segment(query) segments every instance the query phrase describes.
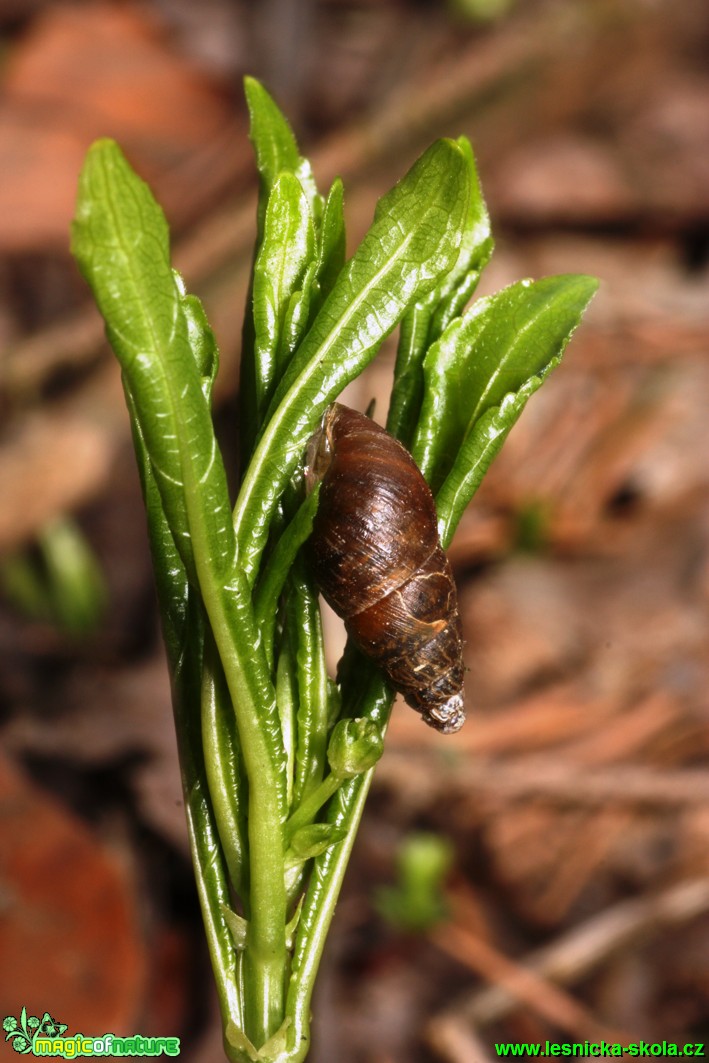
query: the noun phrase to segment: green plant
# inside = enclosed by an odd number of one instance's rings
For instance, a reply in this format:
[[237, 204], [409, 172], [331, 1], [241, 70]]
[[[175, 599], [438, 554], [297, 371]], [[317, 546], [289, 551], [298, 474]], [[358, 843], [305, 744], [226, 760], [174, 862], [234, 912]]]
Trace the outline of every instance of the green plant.
[[225, 1048], [230, 1060], [298, 1061], [306, 1058], [311, 1000], [316, 972], [390, 713], [392, 694], [377, 671], [365, 662], [346, 668], [337, 687], [326, 673], [317, 593], [301, 554], [317, 504], [317, 491], [302, 499], [304, 447], [328, 406], [374, 357], [385, 337], [400, 323], [399, 346], [387, 428], [409, 446], [435, 491], [443, 545], [524, 405], [556, 364], [597, 284], [589, 277], [567, 276], [520, 282], [464, 311], [493, 248], [489, 223], [467, 139], [436, 141], [379, 203], [372, 226], [352, 258], [345, 262], [343, 195], [339, 180], [323, 198], [284, 118], [260, 84], [247, 78], [246, 91], [260, 183], [256, 250], [244, 334], [240, 397], [242, 477], [233, 508], [209, 407], [219, 355], [202, 307], [170, 267], [167, 223], [146, 185], [134, 174], [114, 142], [94, 143], [82, 172], [72, 248], [106, 321], [108, 337], [120, 362], [142, 481], [172, 688], [186, 808], [196, 877], [224, 1024]]
[[397, 881], [394, 886], [380, 888], [375, 894], [375, 905], [380, 914], [397, 929], [413, 932], [424, 932], [445, 917], [446, 911], [443, 889], [445, 877], [453, 863], [453, 848], [450, 841], [438, 834], [426, 832], [413, 832], [403, 838], [396, 856]]
[[33, 546], [19, 550], [0, 562], [0, 587], [10, 602], [30, 618], [51, 623], [67, 635], [80, 638], [96, 630], [105, 611], [107, 600], [106, 584], [99, 563], [78, 526], [69, 517], [59, 516], [47, 522], [39, 531]]

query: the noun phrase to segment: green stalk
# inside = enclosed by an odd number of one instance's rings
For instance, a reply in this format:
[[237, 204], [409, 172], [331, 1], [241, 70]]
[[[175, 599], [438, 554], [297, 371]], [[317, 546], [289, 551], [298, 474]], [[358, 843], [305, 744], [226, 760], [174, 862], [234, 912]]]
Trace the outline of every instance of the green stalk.
[[[288, 1031], [289, 1053], [281, 1063], [301, 1063], [308, 1051], [311, 1001], [318, 970], [324, 948], [375, 770], [371, 769], [343, 784], [334, 797], [327, 817], [328, 821], [346, 830], [346, 838], [328, 849], [315, 860], [300, 920], [294, 953], [286, 1007], [286, 1013], [291, 1023]], [[380, 674], [372, 669], [363, 713], [375, 722], [385, 734], [394, 697]]]
[[148, 529], [164, 635], [172, 679], [172, 700], [190, 849], [207, 942], [223, 1021], [243, 1025], [243, 1015], [237, 984], [237, 960], [233, 941], [223, 917], [222, 905], [229, 904], [227, 878], [214, 811], [210, 802], [211, 794], [195, 708], [202, 679], [204, 626], [202, 610], [190, 588], [165, 517], [130, 390], [124, 378], [125, 391], [142, 490], [148, 521]]
[[299, 806], [287, 822], [285, 827], [286, 843], [290, 841], [298, 830], [313, 821], [315, 816], [320, 809], [333, 795], [342, 784], [343, 780], [332, 772], [317, 786]]
[[[248, 833], [250, 865], [250, 903], [244, 962], [245, 995], [244, 1008], [245, 1033], [258, 1048], [281, 1026], [284, 1009], [284, 988], [287, 960], [285, 936], [286, 908], [283, 825], [284, 813], [283, 780], [273, 753], [273, 734], [267, 731], [270, 714], [264, 713], [263, 695], [272, 696], [272, 684], [259, 684], [259, 677], [265, 674], [265, 661], [261, 661], [262, 667], [254, 667], [255, 658], [263, 657], [249, 600], [242, 588], [230, 587], [229, 601], [231, 608], [226, 609], [226, 598], [208, 578], [202, 579], [203, 554], [195, 550], [202, 593], [232, 701], [235, 706], [243, 759], [249, 784]], [[233, 638], [233, 631], [240, 631], [240, 639]]]
[[221, 666], [210, 634], [205, 647], [201, 693], [201, 732], [206, 776], [216, 824], [231, 883], [244, 908], [245, 917], [249, 918], [248, 873], [248, 854], [246, 842], [246, 790], [236, 732], [236, 722]]
[[[322, 856], [323, 866], [321, 874], [311, 882], [305, 904], [309, 906], [310, 921], [306, 938], [294, 957], [294, 971], [291, 977], [286, 1009], [292, 1025], [288, 1033], [292, 1053], [288, 1057], [288, 1063], [298, 1063], [306, 1057], [309, 1040], [311, 1001], [317, 975], [325, 944], [374, 774], [374, 768], [352, 780], [344, 794], [345, 787], [340, 791], [342, 808], [341, 820], [347, 825], [347, 836]], [[307, 917], [304, 909], [301, 922]]]

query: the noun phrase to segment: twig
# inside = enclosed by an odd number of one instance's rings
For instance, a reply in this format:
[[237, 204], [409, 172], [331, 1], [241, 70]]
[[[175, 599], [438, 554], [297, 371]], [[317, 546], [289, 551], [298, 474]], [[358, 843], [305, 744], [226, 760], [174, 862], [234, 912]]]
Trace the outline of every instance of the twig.
[[[549, 946], [531, 953], [518, 964], [513, 965], [516, 971], [523, 969], [536, 979], [546, 979], [562, 986], [576, 982], [614, 954], [640, 940], [691, 920], [709, 910], [709, 882], [702, 878], [682, 882], [654, 896], [618, 903], [558, 939]], [[478, 1028], [499, 1021], [518, 1006], [523, 996], [509, 981], [472, 994], [445, 1013]]]
[[491, 1063], [491, 1057], [472, 1028], [449, 1016], [445, 1016], [430, 1023], [427, 1032], [427, 1039], [431, 1047], [441, 1059], [450, 1063]]
[[[524, 1004], [552, 1025], [573, 1035], [598, 1040], [608, 1036], [608, 1032], [594, 1018], [588, 1010], [556, 986], [552, 985], [539, 973], [506, 957], [494, 947], [461, 925], [453, 923], [439, 926], [431, 932], [432, 940], [445, 952], [487, 979], [496, 983], [496, 988], [514, 1001]], [[464, 1010], [469, 1015], [467, 1005]]]
[[[488, 795], [513, 801], [533, 796], [586, 807], [616, 803], [655, 808], [709, 804], [709, 778], [706, 772], [698, 770], [660, 771], [628, 764], [589, 770], [570, 763], [563, 764], [550, 756], [501, 760], [468, 757], [456, 763], [446, 762], [438, 773], [431, 769], [430, 750], [390, 748], [377, 770], [377, 783], [393, 787], [400, 795], [415, 787], [416, 800], [432, 801], [444, 793], [449, 799], [452, 789], [471, 798], [482, 791]], [[418, 759], [421, 770], [415, 770]]]

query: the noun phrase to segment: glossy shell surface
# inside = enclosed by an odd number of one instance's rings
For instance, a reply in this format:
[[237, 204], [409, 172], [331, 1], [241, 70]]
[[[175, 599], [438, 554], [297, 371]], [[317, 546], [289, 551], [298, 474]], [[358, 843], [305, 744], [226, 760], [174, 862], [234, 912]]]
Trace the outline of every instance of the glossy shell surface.
[[319, 504], [310, 545], [311, 564], [321, 592], [337, 614], [343, 618], [348, 632], [363, 652], [377, 662], [393, 686], [427, 723], [446, 734], [458, 730], [464, 721], [462, 635], [455, 585], [450, 565], [438, 539], [435, 503], [429, 488], [408, 451], [368, 417], [339, 404], [330, 406], [308, 448], [306, 479], [311, 486], [321, 480]]

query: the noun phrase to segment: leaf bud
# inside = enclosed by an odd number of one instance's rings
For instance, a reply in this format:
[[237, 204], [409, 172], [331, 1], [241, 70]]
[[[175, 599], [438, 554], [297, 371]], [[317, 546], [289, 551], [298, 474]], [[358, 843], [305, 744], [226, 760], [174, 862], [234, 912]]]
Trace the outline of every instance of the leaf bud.
[[328, 748], [328, 759], [333, 776], [343, 779], [352, 778], [370, 769], [379, 759], [383, 751], [383, 742], [380, 732], [374, 723], [366, 718], [353, 718], [339, 721], [332, 732]]

